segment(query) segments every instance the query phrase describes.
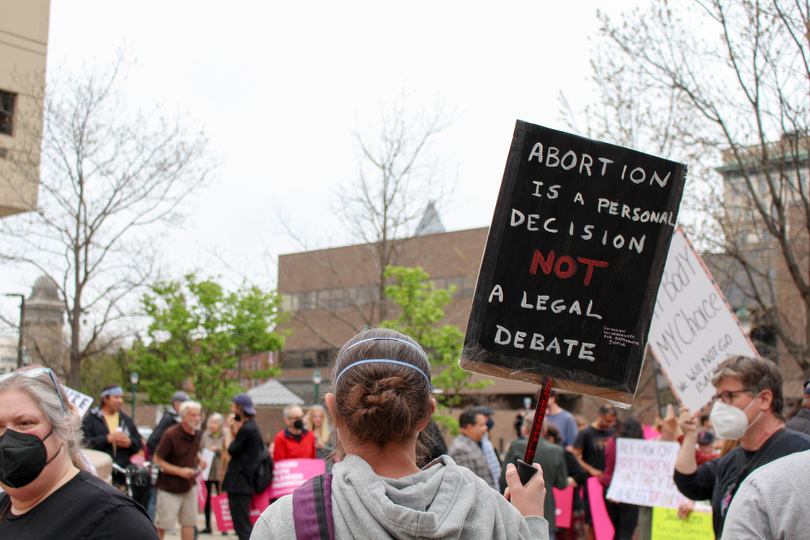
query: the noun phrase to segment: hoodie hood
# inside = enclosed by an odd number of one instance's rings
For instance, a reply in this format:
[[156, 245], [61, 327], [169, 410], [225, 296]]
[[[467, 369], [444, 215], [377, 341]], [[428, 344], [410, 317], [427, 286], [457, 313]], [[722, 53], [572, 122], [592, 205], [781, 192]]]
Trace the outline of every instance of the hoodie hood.
[[383, 478], [376, 475], [368, 464], [358, 456], [350, 455], [334, 466], [332, 491], [336, 538], [375, 538], [453, 538], [466, 537], [517, 538], [528, 532], [525, 522], [511, 504], [468, 469], [458, 466], [446, 455], [436, 459], [416, 474], [397, 479]]

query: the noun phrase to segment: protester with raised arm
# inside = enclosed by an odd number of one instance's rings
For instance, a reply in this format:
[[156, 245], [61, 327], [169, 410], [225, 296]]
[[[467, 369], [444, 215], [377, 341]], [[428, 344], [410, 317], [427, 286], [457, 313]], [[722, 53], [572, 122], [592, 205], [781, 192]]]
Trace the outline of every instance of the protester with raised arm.
[[722, 439], [738, 440], [741, 445], [722, 457], [697, 466], [695, 449], [699, 428], [697, 418], [687, 409], [681, 409], [679, 423], [684, 433], [684, 439], [675, 464], [674, 481], [681, 493], [692, 500], [712, 500], [714, 534], [719, 538], [722, 534], [726, 513], [737, 489], [751, 472], [761, 466], [781, 457], [810, 448], [810, 436], [785, 429], [783, 410], [782, 377], [778, 367], [772, 361], [759, 357], [734, 356], [718, 366], [711, 380], [716, 392], [711, 413], [711, 419], [715, 435]]

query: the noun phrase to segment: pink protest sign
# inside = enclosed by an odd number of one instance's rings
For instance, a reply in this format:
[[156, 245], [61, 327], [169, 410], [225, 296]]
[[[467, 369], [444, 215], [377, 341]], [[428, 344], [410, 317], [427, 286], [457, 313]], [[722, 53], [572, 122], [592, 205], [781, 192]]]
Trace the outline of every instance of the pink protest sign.
[[325, 461], [320, 459], [288, 459], [275, 462], [274, 467], [274, 475], [271, 485], [268, 489], [268, 494], [270, 499], [275, 499], [290, 494], [299, 486], [309, 479], [325, 472]]
[[655, 427], [645, 425], [643, 428], [643, 435], [645, 440], [652, 440], [660, 437], [661, 433], [654, 428]]
[[205, 481], [202, 476], [202, 474], [198, 474], [195, 479], [197, 487], [197, 495], [199, 508], [202, 513], [204, 510], [208, 492], [207, 487]]
[[587, 485], [588, 498], [596, 540], [612, 540], [614, 536], [615, 531], [604, 504], [603, 487], [599, 480], [592, 476], [588, 478]]
[[269, 506], [271, 498], [270, 495], [270, 486], [265, 491], [252, 497], [249, 510], [249, 517], [253, 525], [254, 525], [263, 511]]
[[560, 528], [569, 528], [571, 524], [573, 501], [574, 491], [574, 487], [570, 486], [562, 490], [556, 488], [552, 488], [556, 507], [556, 526]]
[[233, 524], [229, 508], [227, 494], [224, 494], [211, 497], [211, 504], [214, 511], [217, 527], [220, 532], [223, 532], [233, 530]]

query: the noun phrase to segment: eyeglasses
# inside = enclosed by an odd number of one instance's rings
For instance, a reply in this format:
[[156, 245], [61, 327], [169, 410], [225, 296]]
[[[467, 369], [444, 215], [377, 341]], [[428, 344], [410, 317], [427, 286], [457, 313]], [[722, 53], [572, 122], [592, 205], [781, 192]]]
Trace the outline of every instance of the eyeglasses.
[[724, 391], [719, 394], [712, 396], [712, 404], [719, 399], [726, 404], [731, 404], [734, 398], [734, 395], [739, 393], [748, 392], [750, 389], [740, 389], [742, 390], [730, 391]]
[[27, 377], [34, 378], [46, 373], [48, 374], [53, 384], [59, 398], [62, 409], [67, 414], [66, 406], [63, 397], [58, 381], [57, 381], [53, 372], [50, 368], [35, 368], [23, 371], [18, 371], [0, 375], [0, 382], [8, 379], [14, 375], [26, 376]]

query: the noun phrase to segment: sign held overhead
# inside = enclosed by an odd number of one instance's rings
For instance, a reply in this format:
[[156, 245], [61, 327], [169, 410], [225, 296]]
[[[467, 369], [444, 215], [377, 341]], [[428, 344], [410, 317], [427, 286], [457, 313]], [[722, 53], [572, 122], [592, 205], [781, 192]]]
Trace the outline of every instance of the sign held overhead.
[[469, 371], [541, 384], [545, 377], [552, 377], [557, 388], [609, 399], [621, 405], [632, 403], [641, 369], [652, 312], [685, 181], [686, 166], [629, 149], [518, 121], [516, 127], [478, 279], [460, 366]]
[[650, 333], [650, 349], [670, 383], [681, 404], [696, 412], [710, 402], [715, 390], [710, 380], [716, 368], [722, 361], [734, 355], [758, 356], [757, 350], [741, 327], [737, 319], [703, 261], [686, 236], [683, 230], [678, 228], [673, 238], [655, 308]]

